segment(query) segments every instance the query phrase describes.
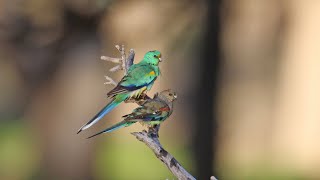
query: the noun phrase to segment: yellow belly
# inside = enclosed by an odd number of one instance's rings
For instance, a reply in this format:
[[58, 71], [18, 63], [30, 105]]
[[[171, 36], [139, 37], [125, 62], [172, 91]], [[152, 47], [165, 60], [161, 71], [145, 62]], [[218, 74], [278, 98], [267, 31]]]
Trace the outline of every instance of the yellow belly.
[[130, 98], [135, 98], [136, 99], [140, 97], [142, 93], [143, 94], [147, 89], [147, 87], [143, 87], [143, 88], [136, 90], [132, 92]]

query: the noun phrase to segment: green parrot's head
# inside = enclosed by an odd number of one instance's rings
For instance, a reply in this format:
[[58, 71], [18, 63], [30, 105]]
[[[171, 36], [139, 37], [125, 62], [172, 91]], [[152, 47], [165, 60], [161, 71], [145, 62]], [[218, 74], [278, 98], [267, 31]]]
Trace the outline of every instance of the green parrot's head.
[[144, 59], [145, 62], [153, 65], [158, 65], [160, 61], [161, 63], [162, 59], [161, 61], [161, 55], [160, 51], [156, 50], [152, 51], [150, 51], [145, 54]]

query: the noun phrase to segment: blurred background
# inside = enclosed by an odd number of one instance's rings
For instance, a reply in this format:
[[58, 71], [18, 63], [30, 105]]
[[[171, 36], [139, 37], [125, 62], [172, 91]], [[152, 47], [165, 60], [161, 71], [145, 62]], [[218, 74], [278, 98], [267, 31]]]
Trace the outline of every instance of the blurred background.
[[162, 74], [153, 87], [150, 96], [159, 91], [170, 88], [179, 94], [173, 115], [161, 126], [160, 139], [164, 147], [192, 174], [198, 179], [208, 179], [212, 174], [222, 180], [267, 180], [271, 179], [288, 180], [294, 179], [305, 180], [320, 179], [320, 92], [320, 1], [258, 0], [174, 0], [136, 0], [0, 0], [0, 179], [8, 180], [73, 179], [120, 179], [175, 179], [170, 172], [145, 145], [135, 139], [130, 133], [144, 129], [139, 124], [88, 140], [84, 138], [120, 120], [122, 115], [129, 113], [137, 105], [133, 104], [123, 104], [108, 115], [98, 124], [77, 136], [76, 131], [108, 102], [105, 94], [113, 87], [104, 85], [104, 74], [119, 80], [124, 73], [120, 72], [112, 74], [107, 70], [115, 65], [99, 59], [101, 55], [120, 57], [114, 44], [124, 44], [128, 50], [133, 47], [136, 51], [135, 62], [139, 61], [147, 51], [156, 49], [161, 51], [165, 60], [160, 65]]

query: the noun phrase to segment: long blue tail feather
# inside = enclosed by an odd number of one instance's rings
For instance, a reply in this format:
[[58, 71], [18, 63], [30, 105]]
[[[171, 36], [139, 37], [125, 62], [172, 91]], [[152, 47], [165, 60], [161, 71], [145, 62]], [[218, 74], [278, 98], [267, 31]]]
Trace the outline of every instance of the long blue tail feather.
[[135, 123], [134, 121], [126, 122], [128, 121], [122, 121], [102, 131], [91, 136], [86, 139], [88, 139], [101, 134], [104, 133], [106, 133], [114, 131], [123, 127], [127, 127]]
[[96, 123], [104, 116], [116, 107], [123, 101], [127, 98], [116, 98], [108, 104], [88, 122], [79, 129], [77, 133], [78, 134], [82, 131], [90, 127]]

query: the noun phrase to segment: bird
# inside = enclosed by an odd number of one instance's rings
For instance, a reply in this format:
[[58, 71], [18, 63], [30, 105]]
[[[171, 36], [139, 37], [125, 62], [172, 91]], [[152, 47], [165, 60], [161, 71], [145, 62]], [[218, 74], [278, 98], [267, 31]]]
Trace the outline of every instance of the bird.
[[139, 63], [131, 65], [127, 73], [119, 82], [114, 89], [107, 93], [107, 96], [112, 99], [109, 103], [96, 114], [90, 121], [85, 124], [78, 130], [77, 134], [86, 129], [87, 129], [99, 121], [99, 120], [125, 100], [132, 98], [139, 99], [145, 92], [150, 90], [154, 83], [157, 78], [160, 74], [159, 64], [162, 60], [160, 51], [154, 50], [155, 51], [150, 51], [146, 53], [143, 59]]
[[96, 136], [103, 133], [108, 133], [123, 127], [127, 127], [139, 121], [142, 125], [146, 125], [152, 128], [152, 127], [159, 126], [164, 121], [172, 114], [173, 110], [173, 103], [177, 98], [177, 93], [169, 89], [163, 91], [159, 93], [156, 93], [152, 99], [148, 99], [138, 107], [131, 113], [123, 116], [124, 119], [120, 122], [104, 130], [89, 137], [88, 138], [88, 139]]

